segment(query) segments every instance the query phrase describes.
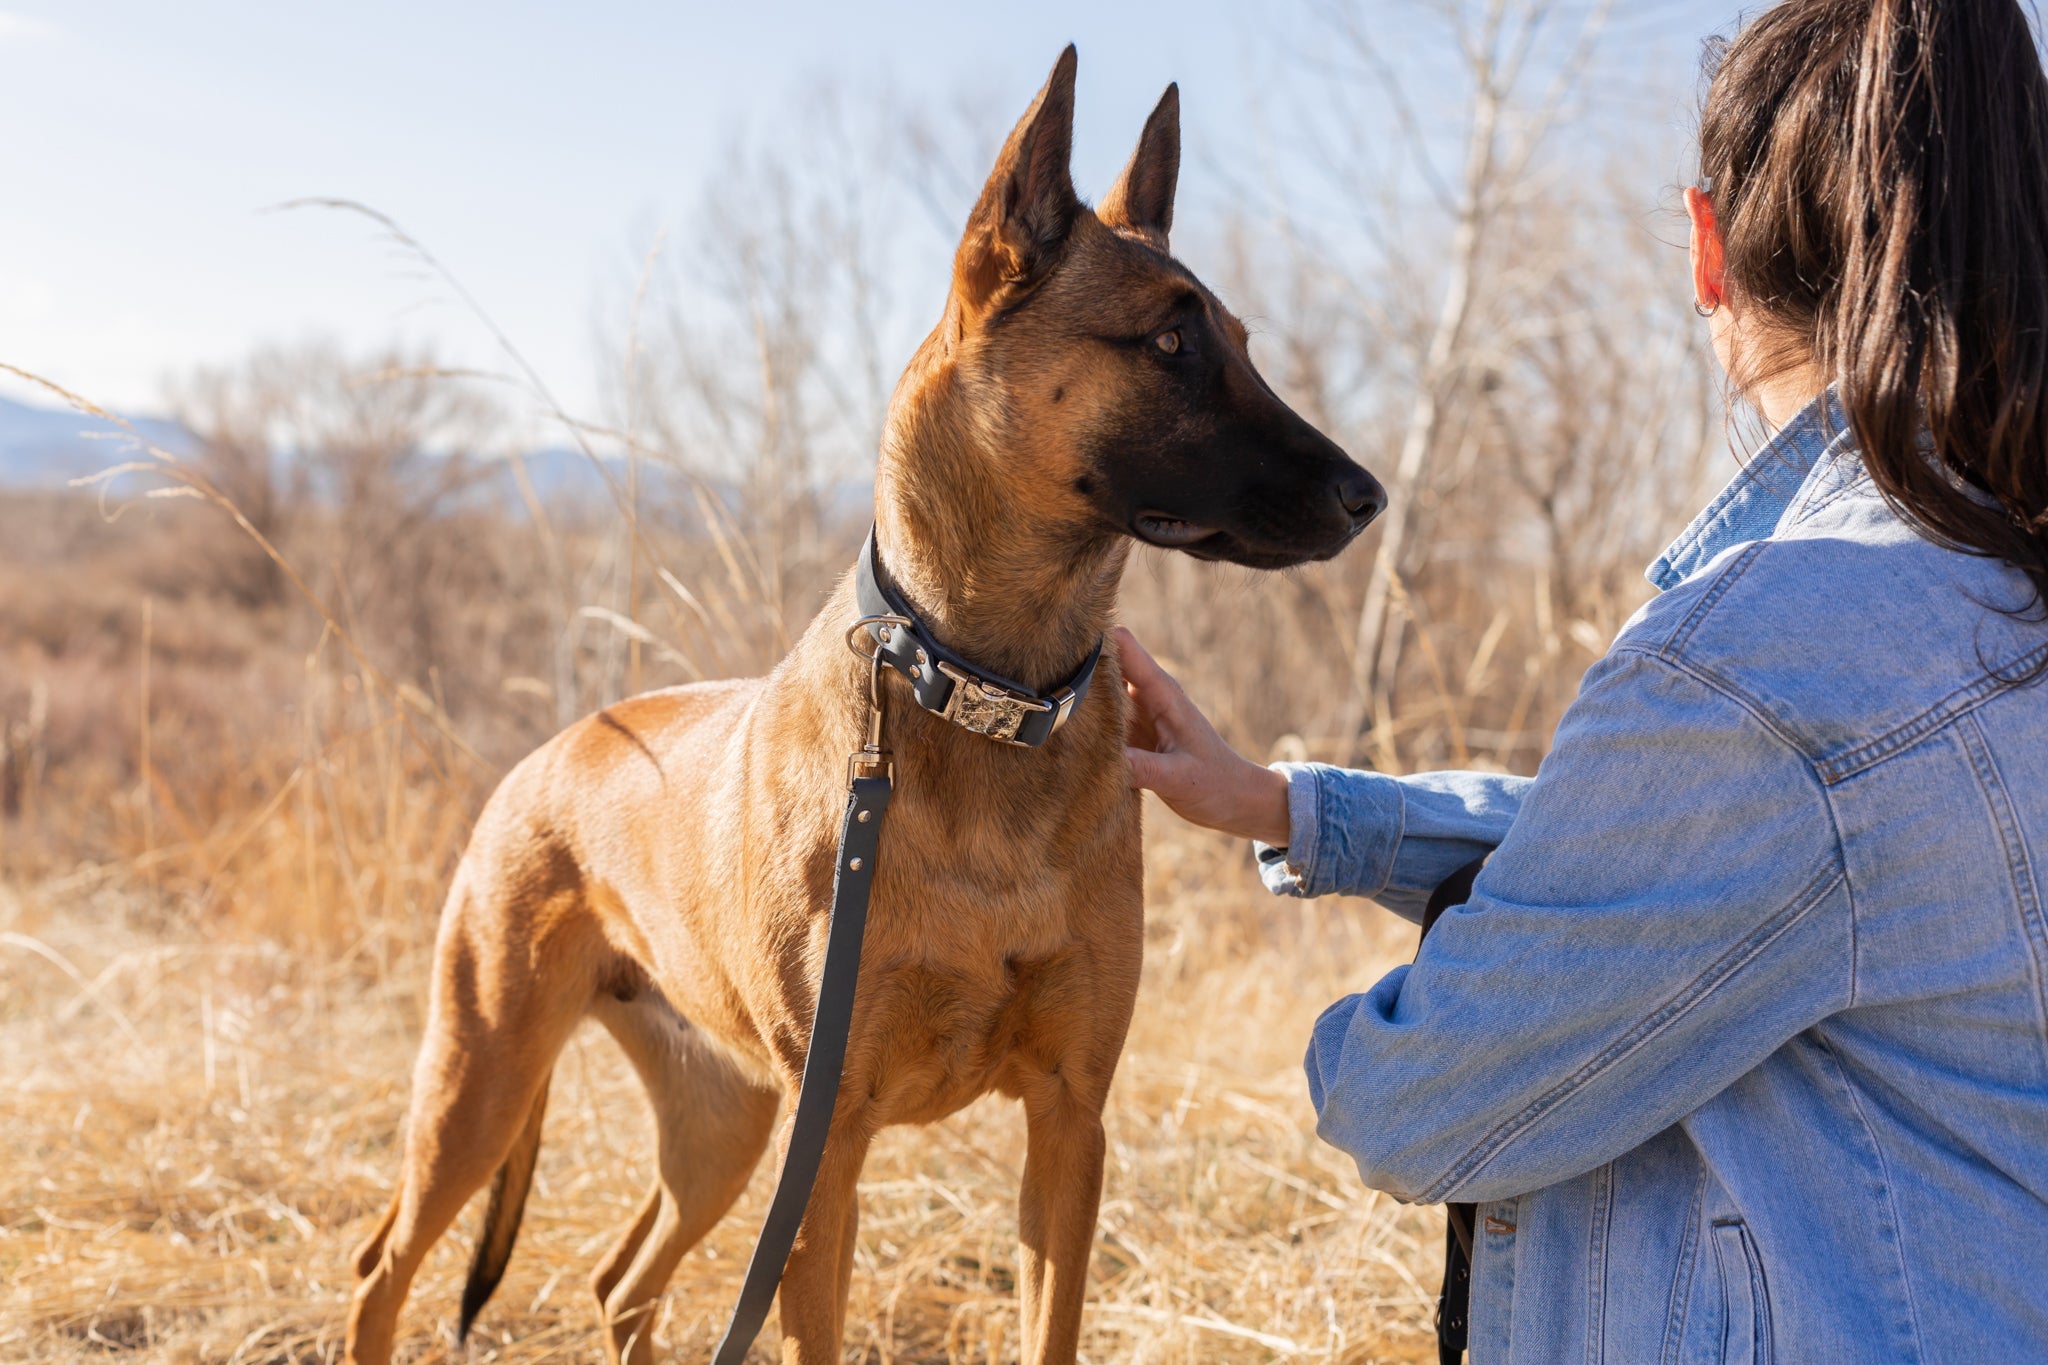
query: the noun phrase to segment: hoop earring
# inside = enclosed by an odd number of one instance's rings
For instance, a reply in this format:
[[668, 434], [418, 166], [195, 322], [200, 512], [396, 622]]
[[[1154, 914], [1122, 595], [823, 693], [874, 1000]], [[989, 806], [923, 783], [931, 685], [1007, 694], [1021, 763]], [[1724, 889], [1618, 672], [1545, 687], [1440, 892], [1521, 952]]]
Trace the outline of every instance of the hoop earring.
[[1694, 310], [1699, 317], [1710, 318], [1717, 312], [1721, 301], [1717, 299], [1713, 305], [1703, 307], [1696, 299], [1693, 305]]

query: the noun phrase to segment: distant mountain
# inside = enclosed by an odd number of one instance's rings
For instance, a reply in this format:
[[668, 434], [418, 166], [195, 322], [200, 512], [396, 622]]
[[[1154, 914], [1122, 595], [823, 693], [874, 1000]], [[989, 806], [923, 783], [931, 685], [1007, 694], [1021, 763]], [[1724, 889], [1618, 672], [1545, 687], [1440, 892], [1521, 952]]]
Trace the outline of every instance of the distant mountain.
[[[68, 409], [37, 407], [0, 398], [0, 488], [57, 488], [120, 463], [140, 458], [115, 425]], [[592, 459], [579, 449], [553, 447], [536, 450], [522, 457], [527, 475], [543, 506], [612, 507], [612, 495]], [[640, 487], [650, 506], [690, 497], [690, 484], [671, 468], [647, 460], [640, 466]], [[131, 423], [145, 440], [175, 455], [191, 455], [196, 444], [194, 436], [177, 422], [161, 418], [135, 418]], [[872, 483], [864, 479], [832, 483], [825, 491], [826, 511], [833, 516], [861, 516], [872, 503]], [[512, 511], [523, 507], [509, 464], [487, 486]], [[742, 495], [727, 479], [713, 479], [703, 486], [729, 505], [738, 505]], [[623, 485], [627, 474], [624, 459], [608, 454], [602, 460], [612, 479]]]
[[[522, 456], [527, 476], [544, 505], [560, 500], [610, 502], [608, 486], [589, 456], [578, 448], [544, 448]], [[666, 472], [643, 461], [641, 468], [641, 486], [644, 491], [667, 484]], [[618, 456], [604, 456], [603, 463], [610, 476], [622, 486], [627, 478], [626, 461]], [[515, 487], [508, 467], [505, 482], [508, 491]]]
[[[110, 466], [136, 457], [120, 429], [112, 424], [69, 409], [44, 408], [0, 399], [0, 486], [61, 487], [70, 480], [91, 475]], [[192, 437], [179, 423], [159, 418], [131, 419], [137, 432], [147, 441], [175, 454], [190, 450]]]

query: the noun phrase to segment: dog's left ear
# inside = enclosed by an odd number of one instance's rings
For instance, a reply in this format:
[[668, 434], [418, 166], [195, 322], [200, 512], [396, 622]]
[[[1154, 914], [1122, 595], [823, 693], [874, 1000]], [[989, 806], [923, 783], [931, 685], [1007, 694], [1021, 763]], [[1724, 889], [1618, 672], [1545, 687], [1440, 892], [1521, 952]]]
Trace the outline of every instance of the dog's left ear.
[[1131, 159], [1097, 210], [1099, 217], [1110, 226], [1138, 232], [1162, 250], [1166, 249], [1173, 210], [1180, 156], [1178, 84], [1170, 84], [1147, 121]]
[[970, 217], [955, 259], [955, 285], [964, 302], [977, 311], [988, 307], [1006, 288], [1033, 285], [1051, 265], [1071, 230], [1081, 206], [1070, 175], [1076, 51], [1071, 43], [1060, 55], [1046, 83], [1009, 136]]

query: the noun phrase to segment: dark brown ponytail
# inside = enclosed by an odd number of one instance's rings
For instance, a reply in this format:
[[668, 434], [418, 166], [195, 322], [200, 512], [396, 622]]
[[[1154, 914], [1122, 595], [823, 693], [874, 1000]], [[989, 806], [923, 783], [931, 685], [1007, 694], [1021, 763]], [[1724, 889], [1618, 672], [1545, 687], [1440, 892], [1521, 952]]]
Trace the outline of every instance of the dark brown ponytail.
[[1835, 382], [1867, 467], [1886, 500], [1930, 539], [2012, 563], [2031, 578], [2037, 598], [2013, 609], [2048, 610], [2048, 252], [2048, 86], [2027, 17], [2017, 0], [1787, 0], [1763, 13], [1715, 53], [1701, 124], [1701, 170], [1724, 237], [1728, 293], [1738, 308], [1754, 308], [1776, 340], [1741, 358], [1738, 386], [1808, 356]]

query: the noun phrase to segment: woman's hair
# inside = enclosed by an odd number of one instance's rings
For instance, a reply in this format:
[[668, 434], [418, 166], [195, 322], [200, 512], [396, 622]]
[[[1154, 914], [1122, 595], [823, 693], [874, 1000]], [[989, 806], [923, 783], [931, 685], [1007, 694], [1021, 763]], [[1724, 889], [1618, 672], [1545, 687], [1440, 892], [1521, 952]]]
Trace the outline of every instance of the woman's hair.
[[2048, 153], [2048, 86], [2026, 14], [2016, 0], [1784, 0], [1709, 54], [1710, 81], [1701, 118], [1701, 171], [1724, 241], [1727, 293], [1760, 320], [1763, 340], [1736, 362], [1738, 388], [1809, 356], [1834, 384], [1874, 484], [1900, 515], [1939, 543], [2006, 560], [2029, 575], [2040, 607], [2048, 602]]

